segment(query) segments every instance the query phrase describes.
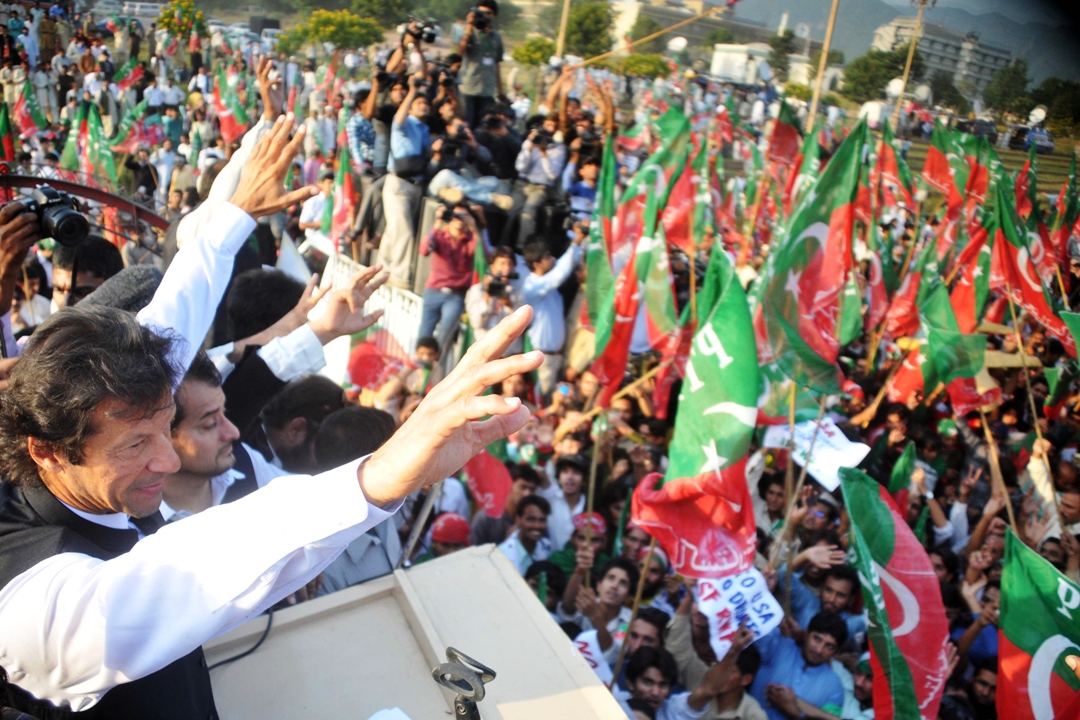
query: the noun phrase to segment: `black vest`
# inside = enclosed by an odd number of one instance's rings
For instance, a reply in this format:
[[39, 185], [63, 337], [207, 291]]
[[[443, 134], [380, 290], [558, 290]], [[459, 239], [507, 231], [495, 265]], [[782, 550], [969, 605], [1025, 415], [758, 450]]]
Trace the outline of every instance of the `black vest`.
[[[113, 559], [132, 549], [139, 538], [136, 530], [116, 530], [93, 523], [74, 514], [54, 497], [44, 486], [14, 487], [5, 481], [0, 483], [0, 587], [43, 560], [60, 553], [75, 552], [103, 560]], [[207, 665], [201, 647], [149, 676], [113, 687], [91, 709], [78, 713], [58, 709], [50, 703], [37, 700], [14, 685], [0, 685], [0, 706], [7, 705], [44, 720], [76, 718], [131, 720], [143, 719], [164, 720], [216, 720], [217, 716]], [[161, 516], [155, 512], [153, 516], [136, 521], [143, 534], [152, 534], [162, 525]]]
[[258, 489], [258, 483], [255, 474], [253, 463], [247, 450], [239, 440], [234, 442], [233, 447], [235, 463], [232, 469], [243, 474], [244, 478], [236, 481], [227, 489], [221, 504], [231, 503], [253, 492]]

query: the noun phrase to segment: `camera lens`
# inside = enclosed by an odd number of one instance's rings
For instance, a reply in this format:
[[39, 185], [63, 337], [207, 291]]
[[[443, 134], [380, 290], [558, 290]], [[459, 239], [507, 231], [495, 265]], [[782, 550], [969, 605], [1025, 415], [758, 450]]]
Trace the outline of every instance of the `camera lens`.
[[68, 207], [48, 207], [42, 214], [41, 224], [43, 233], [62, 245], [72, 247], [79, 245], [86, 240], [90, 233], [90, 227], [88, 221], [79, 213]]

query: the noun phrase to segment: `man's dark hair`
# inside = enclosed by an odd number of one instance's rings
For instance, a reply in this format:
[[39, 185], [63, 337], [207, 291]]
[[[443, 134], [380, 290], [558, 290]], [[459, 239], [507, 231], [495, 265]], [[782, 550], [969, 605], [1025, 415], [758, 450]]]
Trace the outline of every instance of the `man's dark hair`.
[[520, 517], [524, 516], [525, 510], [532, 505], [538, 508], [548, 517], [551, 513], [551, 507], [546, 499], [538, 495], [528, 495], [521, 499], [518, 503], [515, 509], [515, 517]]
[[803, 547], [812, 547], [823, 542], [826, 544], [840, 546], [841, 544], [840, 539], [836, 532], [830, 528], [824, 528], [814, 532], [807, 538]]
[[954, 552], [947, 548], [943, 548], [931, 551], [939, 556], [947, 571], [955, 578], [959, 570], [959, 558]]
[[807, 632], [811, 633], [815, 632], [832, 636], [835, 640], [838, 646], [842, 646], [846, 641], [848, 636], [848, 632], [846, 624], [837, 614], [825, 611], [822, 611], [813, 617], [808, 625]]
[[756, 677], [757, 672], [759, 671], [762, 663], [760, 652], [755, 645], [749, 645], [741, 651], [736, 660], [736, 665], [739, 670], [740, 674], [744, 676], [748, 675]]
[[567, 582], [566, 576], [564, 572], [560, 567], [549, 561], [538, 561], [531, 564], [524, 575], [524, 579], [527, 581], [541, 574], [546, 574], [546, 580], [548, 587], [549, 594], [561, 598], [565, 590]]
[[226, 308], [234, 340], [241, 340], [252, 336], [270, 327], [294, 308], [305, 291], [305, 285], [282, 271], [257, 268], [240, 273], [233, 281], [226, 297]]
[[784, 486], [784, 478], [775, 473], [768, 472], [763, 473], [758, 483], [758, 492], [759, 496], [762, 500], [766, 499], [767, 494], [770, 488], [774, 485]]
[[541, 262], [550, 252], [548, 245], [542, 241], [538, 240], [532, 240], [524, 246], [523, 256], [527, 266], [532, 269], [535, 264]]
[[985, 658], [978, 660], [972, 660], [971, 662], [973, 669], [973, 677], [978, 674], [979, 671], [987, 671], [992, 673], [996, 676], [998, 673], [997, 658]]
[[506, 462], [505, 464], [511, 477], [512, 481], [522, 480], [535, 485], [541, 485], [541, 479], [536, 469], [529, 465], [520, 463]]
[[[220, 387], [222, 383], [222, 377], [217, 367], [205, 352], [200, 350], [196, 355], [182, 382], [192, 381], [202, 383], [214, 387]], [[179, 393], [179, 388], [175, 404], [176, 412], [171, 424], [171, 429], [175, 430], [185, 418], [184, 408], [178, 397]]]
[[424, 348], [434, 351], [441, 354], [440, 347], [437, 339], [432, 336], [425, 336], [418, 339], [416, 347], [417, 349]]
[[851, 584], [853, 597], [855, 592], [859, 589], [860, 585], [857, 571], [852, 567], [848, 565], [837, 565], [830, 568], [825, 575], [825, 580], [832, 578], [847, 581]]
[[86, 441], [94, 432], [94, 413], [105, 401], [115, 401], [120, 407], [111, 416], [127, 419], [146, 419], [172, 404], [171, 389], [176, 372], [167, 358], [173, 342], [140, 325], [132, 314], [103, 306], [75, 307], [52, 316], [38, 327], [11, 373], [9, 389], [0, 396], [0, 460], [7, 479], [14, 484], [39, 482], [38, 467], [29, 454], [27, 439], [33, 437], [43, 442], [75, 465], [82, 461]]
[[477, 4], [477, 8], [487, 8], [491, 10], [494, 15], [498, 15], [498, 7], [497, 0], [480, 0]]
[[516, 262], [516, 254], [512, 247], [501, 245], [496, 247], [495, 246], [492, 256], [492, 261], [497, 258], [508, 258], [512, 263]]
[[315, 457], [320, 471], [336, 468], [373, 452], [388, 440], [396, 430], [396, 423], [390, 414], [381, 410], [365, 407], [347, 407], [330, 413], [323, 421], [315, 438]]
[[100, 236], [90, 235], [82, 245], [72, 247], [57, 245], [53, 255], [52, 262], [55, 268], [71, 271], [76, 264], [78, 273], [92, 273], [106, 280], [120, 272], [124, 266], [121, 254], [117, 247]]
[[637, 618], [657, 628], [659, 640], [663, 642], [666, 632], [667, 624], [670, 619], [669, 615], [660, 609], [652, 607], [647, 607], [639, 610]]
[[269, 429], [279, 429], [295, 418], [302, 417], [307, 420], [309, 437], [314, 437], [319, 426], [329, 414], [344, 407], [345, 403], [344, 393], [340, 387], [328, 378], [317, 375], [311, 375], [291, 382], [280, 392], [267, 403], [262, 412], [262, 419]]
[[663, 677], [673, 685], [677, 682], [678, 670], [676, 662], [672, 654], [667, 649], [646, 646], [642, 646], [632, 654], [626, 666], [626, 681], [634, 683], [649, 669], [654, 668], [658, 669]]
[[605, 563], [594, 577], [594, 584], [597, 584], [604, 579], [610, 570], [616, 568], [621, 569], [628, 575], [630, 588], [633, 590], [637, 587], [639, 580], [640, 572], [637, 564], [627, 558], [621, 557], [616, 557]]

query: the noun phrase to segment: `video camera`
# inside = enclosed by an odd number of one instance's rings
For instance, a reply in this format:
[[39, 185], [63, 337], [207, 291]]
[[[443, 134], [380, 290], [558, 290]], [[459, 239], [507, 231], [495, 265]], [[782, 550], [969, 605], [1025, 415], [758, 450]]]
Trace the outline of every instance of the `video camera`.
[[50, 237], [62, 245], [72, 248], [81, 244], [90, 236], [90, 225], [84, 216], [78, 212], [75, 198], [46, 184], [41, 184], [34, 189], [28, 201], [22, 201], [27, 211], [37, 213], [43, 236]]
[[533, 143], [538, 147], [544, 149], [548, 148], [554, 141], [554, 135], [542, 130], [537, 132], [536, 136], [533, 139]]
[[470, 10], [473, 16], [473, 27], [480, 31], [485, 30], [491, 26], [491, 18], [484, 12], [482, 8], [473, 6]]
[[508, 274], [503, 276], [489, 275], [486, 291], [490, 297], [500, 299], [509, 298], [511, 289], [510, 280], [515, 280], [520, 277], [518, 273], [513, 271]]
[[378, 72], [376, 73], [375, 78], [379, 85], [384, 88], [393, 86], [401, 81], [400, 75], [396, 73], [387, 73], [384, 68], [380, 68]]
[[410, 36], [423, 43], [431, 44], [435, 42], [439, 33], [439, 28], [436, 22], [432, 20], [419, 18], [410, 15], [405, 27], [405, 34]]

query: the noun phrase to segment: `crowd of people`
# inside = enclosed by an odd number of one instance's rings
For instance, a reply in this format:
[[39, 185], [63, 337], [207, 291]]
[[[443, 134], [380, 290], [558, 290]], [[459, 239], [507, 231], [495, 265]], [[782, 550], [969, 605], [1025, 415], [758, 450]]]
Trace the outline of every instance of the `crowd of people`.
[[[653, 83], [570, 67], [554, 68], [535, 108], [504, 70], [497, 0], [478, 0], [450, 47], [433, 48], [413, 21], [396, 42], [305, 60], [229, 43], [220, 33], [168, 52], [158, 28], [124, 25], [105, 43], [93, 17], [60, 5], [0, 5], [0, 83], [11, 107], [29, 80], [50, 127], [20, 137], [16, 172], [63, 180], [59, 152], [82, 104], [96, 104], [108, 135], [141, 103], [161, 122], [162, 136], [118, 158], [125, 190], [171, 223], [168, 234], [149, 240], [92, 235], [74, 248], [43, 238], [37, 215], [12, 202], [0, 210], [0, 306], [7, 307], [0, 405], [0, 578], [0, 661], [10, 682], [0, 704], [42, 717], [56, 707], [144, 716], [164, 681], [179, 707], [206, 715], [209, 684], [197, 645], [259, 613], [331, 592], [474, 546], [495, 544], [570, 638], [597, 647], [611, 691], [631, 719], [873, 718], [875, 691], [862, 584], [850, 558], [851, 520], [842, 494], [809, 477], [796, 495], [788, 474], [801, 472], [786, 449], [766, 448], [757, 434], [745, 466], [758, 537], [755, 564], [786, 611], [780, 627], [759, 638], [743, 626], [718, 655], [694, 586], [629, 512], [636, 487], [668, 467], [680, 393], [664, 386], [644, 302], [635, 318], [622, 394], [598, 408], [604, 385], [591, 369], [599, 344], [586, 307], [590, 281], [585, 260], [603, 210], [602, 168], [620, 195], [663, 141], [656, 122], [666, 106], [684, 110], [702, 141], [734, 170], [713, 188], [715, 218], [698, 245], [664, 252], [677, 313], [693, 304], [714, 254], [727, 253], [740, 284], [752, 293], [784, 231], [762, 167], [783, 102], [771, 88], [747, 90], [694, 81]], [[1069, 383], [1064, 338], [1049, 336], [1034, 315], [1022, 311], [1010, 326], [986, 331], [990, 348], [1029, 359], [988, 370], [1002, 395], [989, 412], [956, 412], [948, 395], [929, 387], [897, 398], [892, 384], [905, 357], [871, 325], [840, 349], [844, 393], [821, 399], [821, 408], [849, 439], [871, 447], [860, 468], [887, 488], [905, 467], [902, 515], [919, 536], [938, 579], [952, 643], [939, 719], [996, 719], [1001, 574], [1008, 528], [1071, 581], [1080, 582], [1080, 393]], [[409, 359], [358, 396], [320, 374], [328, 342], [363, 332], [380, 320], [363, 305], [383, 284], [422, 293], [416, 344]], [[308, 475], [344, 507], [317, 522], [273, 523], [230, 568], [243, 584], [201, 568], [225, 523], [254, 523], [262, 511], [301, 519], [289, 490]], [[905, 207], [873, 218], [903, 276], [946, 225], [934, 214]], [[274, 267], [291, 235], [315, 272], [334, 254], [346, 253], [370, 265], [343, 287], [321, 288]], [[501, 436], [509, 436], [500, 458], [510, 483], [503, 508], [481, 507], [460, 465]], [[230, 140], [218, 98], [223, 78], [252, 113], [252, 128]], [[824, 164], [848, 132], [840, 108], [829, 108], [819, 149]], [[162, 606], [127, 582], [142, 572], [177, 592]], [[1071, 240], [1061, 299], [1075, 307], [1080, 245]], [[124, 627], [159, 627], [167, 616], [172, 629], [154, 633], [144, 654]], [[463, 438], [462, 414], [488, 419], [483, 440]], [[121, 91], [113, 75], [132, 59], [143, 72]], [[449, 364], [464, 326], [473, 346], [456, 367]], [[364, 484], [372, 465], [388, 475], [387, 485]], [[867, 244], [859, 240], [854, 254], [869, 278]], [[715, 131], [720, 115], [739, 129], [730, 137]], [[58, 606], [70, 623], [52, 623], [45, 608]], [[1050, 487], [1054, 505], [1039, 504], [1039, 487]], [[105, 206], [86, 202], [81, 210], [103, 217]]]

